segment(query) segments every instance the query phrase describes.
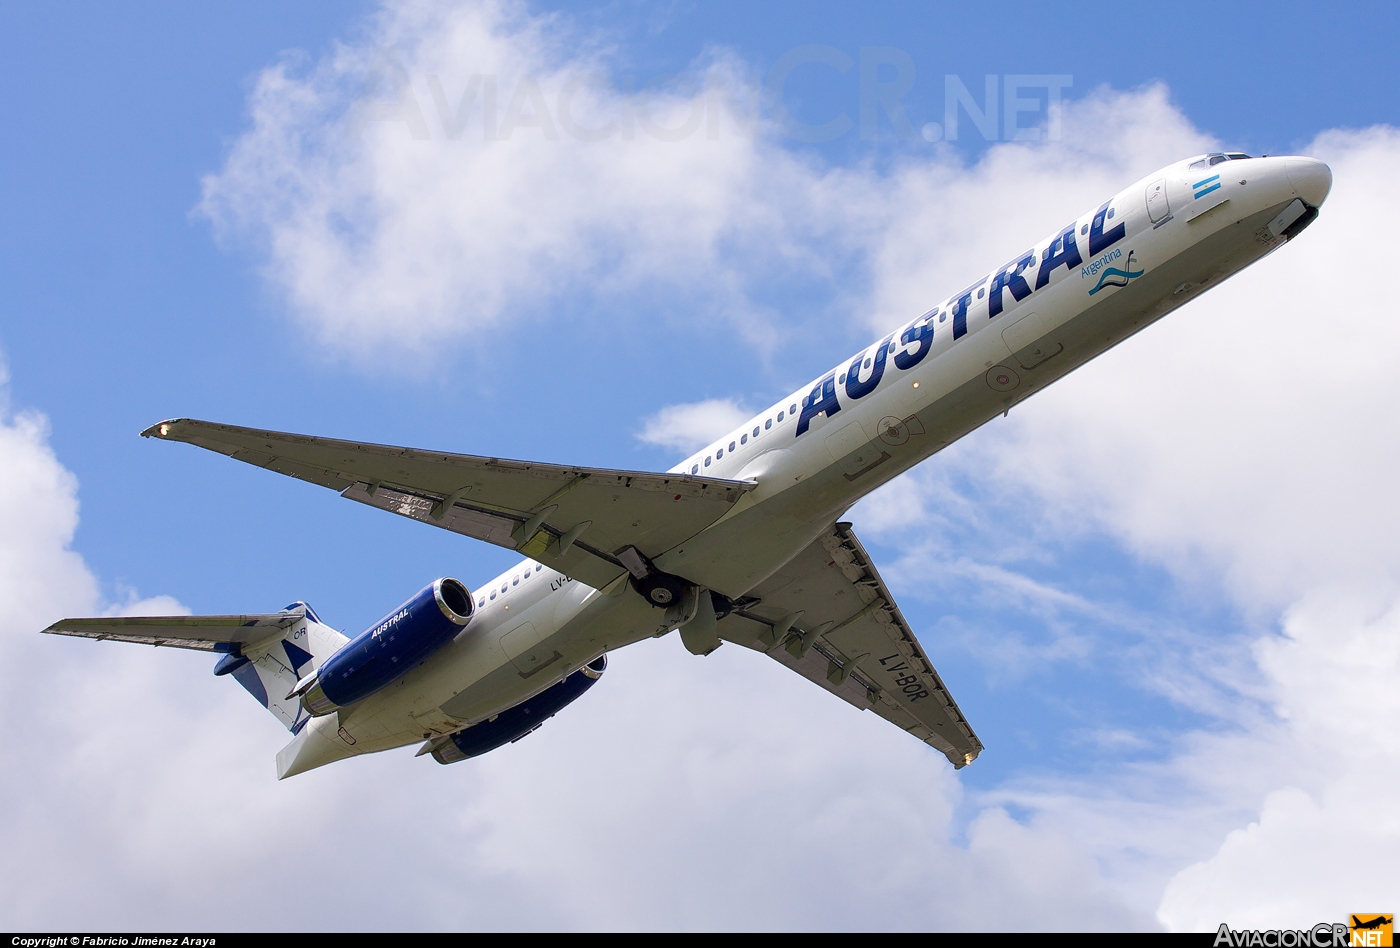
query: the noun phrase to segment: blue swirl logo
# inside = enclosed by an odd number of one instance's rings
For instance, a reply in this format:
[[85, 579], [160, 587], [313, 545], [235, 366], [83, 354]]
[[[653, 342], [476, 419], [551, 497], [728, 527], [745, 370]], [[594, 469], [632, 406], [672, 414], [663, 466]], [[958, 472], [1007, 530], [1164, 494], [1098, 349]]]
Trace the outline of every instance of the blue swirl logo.
[[1096, 285], [1088, 291], [1091, 296], [1106, 287], [1124, 287], [1133, 279], [1144, 275], [1145, 269], [1133, 270], [1133, 252], [1130, 252], [1125, 263], [1125, 269], [1110, 267], [1103, 270]]

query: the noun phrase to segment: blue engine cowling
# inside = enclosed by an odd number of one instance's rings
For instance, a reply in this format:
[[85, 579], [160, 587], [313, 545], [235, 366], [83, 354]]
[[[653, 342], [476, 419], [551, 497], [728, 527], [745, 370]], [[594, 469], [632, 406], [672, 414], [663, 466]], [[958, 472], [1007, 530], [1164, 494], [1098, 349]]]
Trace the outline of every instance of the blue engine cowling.
[[311, 715], [323, 715], [362, 699], [383, 688], [414, 667], [455, 637], [469, 621], [474, 611], [474, 602], [468, 589], [456, 579], [442, 578], [427, 586], [406, 602], [336, 651], [318, 670], [301, 697], [302, 704]]
[[546, 720], [587, 691], [601, 676], [606, 667], [605, 654], [537, 695], [497, 715], [492, 719], [454, 733], [446, 742], [433, 750], [432, 755], [439, 763], [448, 764], [484, 754], [505, 744], [519, 740], [543, 724]]

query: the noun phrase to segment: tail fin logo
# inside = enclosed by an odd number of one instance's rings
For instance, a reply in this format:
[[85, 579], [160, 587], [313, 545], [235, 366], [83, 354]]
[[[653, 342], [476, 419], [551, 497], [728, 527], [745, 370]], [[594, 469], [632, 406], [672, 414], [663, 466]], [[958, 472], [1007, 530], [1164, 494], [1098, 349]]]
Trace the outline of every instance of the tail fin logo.
[[302, 670], [305, 665], [313, 660], [313, 655], [284, 638], [281, 643], [282, 647], [290, 662], [293, 670], [299, 677], [303, 674]]

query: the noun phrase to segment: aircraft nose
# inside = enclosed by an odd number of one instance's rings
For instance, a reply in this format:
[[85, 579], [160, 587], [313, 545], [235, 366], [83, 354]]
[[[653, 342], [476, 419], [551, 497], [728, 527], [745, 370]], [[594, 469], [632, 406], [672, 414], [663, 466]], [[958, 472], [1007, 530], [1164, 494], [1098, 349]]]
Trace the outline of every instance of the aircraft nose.
[[1287, 176], [1296, 193], [1307, 203], [1314, 207], [1318, 207], [1327, 199], [1332, 183], [1332, 174], [1329, 166], [1324, 162], [1309, 158], [1288, 158], [1285, 165]]

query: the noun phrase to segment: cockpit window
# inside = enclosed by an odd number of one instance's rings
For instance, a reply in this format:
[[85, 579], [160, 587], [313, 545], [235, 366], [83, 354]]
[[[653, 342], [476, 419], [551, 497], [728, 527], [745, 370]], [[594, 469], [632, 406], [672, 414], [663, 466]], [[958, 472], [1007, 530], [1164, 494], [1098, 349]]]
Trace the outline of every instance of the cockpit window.
[[1189, 166], [1190, 170], [1198, 170], [1230, 160], [1249, 159], [1253, 157], [1243, 153], [1212, 153], [1192, 162]]

